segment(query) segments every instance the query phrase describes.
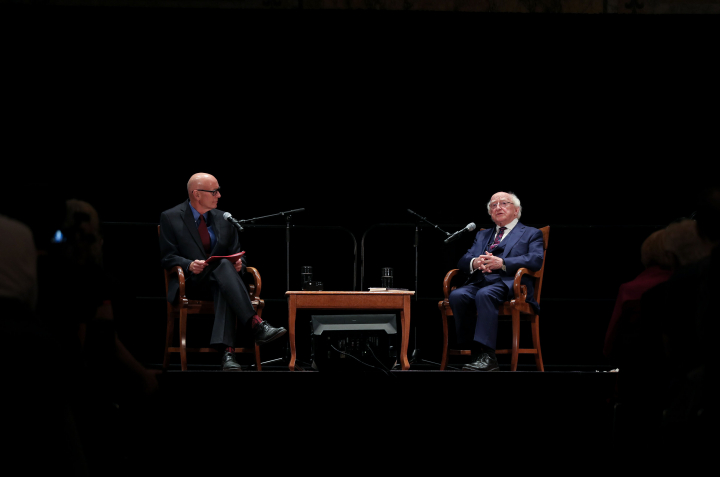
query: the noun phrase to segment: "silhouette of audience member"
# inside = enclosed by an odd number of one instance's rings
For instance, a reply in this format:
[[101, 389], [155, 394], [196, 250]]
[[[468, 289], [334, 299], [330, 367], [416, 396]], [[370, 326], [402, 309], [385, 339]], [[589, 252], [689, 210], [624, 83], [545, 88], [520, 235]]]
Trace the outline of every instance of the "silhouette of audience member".
[[640, 318], [640, 301], [643, 293], [668, 279], [672, 273], [673, 260], [670, 254], [665, 250], [664, 243], [665, 228], [651, 234], [643, 243], [641, 247], [641, 261], [645, 268], [635, 279], [620, 286], [615, 305], [606, 334], [604, 351], [604, 355], [617, 363], [621, 360], [622, 344], [617, 338], [621, 333], [622, 326], [632, 326]]
[[696, 220], [686, 219], [667, 226], [665, 237], [665, 247], [673, 263], [674, 274], [666, 283], [648, 291], [646, 299], [654, 301], [647, 319], [655, 319], [660, 328], [665, 357], [668, 365], [667, 370], [675, 374], [685, 374], [699, 365], [699, 345], [696, 327], [697, 306], [700, 287], [704, 277], [713, 243], [699, 235]]
[[40, 333], [33, 316], [36, 305], [37, 287], [37, 255], [31, 230], [28, 226], [16, 220], [0, 215], [0, 317], [0, 344], [6, 355], [4, 363], [15, 362], [15, 348], [18, 344], [19, 337], [26, 335], [34, 336]]
[[142, 389], [151, 393], [157, 389], [156, 371], [145, 369], [127, 350], [118, 338], [113, 325], [113, 313], [108, 278], [103, 271], [102, 240], [99, 230], [98, 214], [92, 206], [86, 202], [73, 199], [66, 201], [66, 215], [61, 230], [63, 240], [50, 246], [47, 256], [40, 261], [41, 289], [42, 296], [39, 311], [42, 324], [55, 333], [62, 335], [67, 342], [76, 342], [83, 350], [83, 365], [102, 371], [116, 370], [117, 365], [135, 375], [141, 381]]
[[158, 388], [157, 377], [158, 371], [145, 369], [132, 355], [118, 338], [114, 324], [110, 281], [103, 269], [102, 241], [97, 211], [86, 202], [73, 199], [66, 201], [65, 219], [60, 227], [62, 239], [48, 244], [47, 254], [41, 255], [38, 265], [39, 295], [37, 314], [42, 327], [52, 336], [54, 341], [52, 366], [62, 366], [65, 390], [77, 424], [90, 474], [104, 475], [122, 473], [123, 450], [129, 443], [125, 442], [119, 406], [135, 404], [143, 396], [152, 395]]
[[[659, 332], [661, 328], [681, 323], [681, 317], [687, 313], [681, 311], [689, 305], [686, 301], [696, 294], [699, 276], [699, 267], [702, 267], [703, 259], [709, 256], [711, 244], [700, 237], [694, 220], [684, 219], [670, 225], [661, 231], [656, 232], [656, 243], [644, 244], [646, 259], [654, 261], [657, 265], [655, 277], [657, 283], [648, 287], [641, 293], [640, 299], [623, 305], [632, 317], [623, 331], [621, 341], [630, 341], [634, 344], [623, 343], [619, 345], [627, 350], [628, 346], [637, 348], [638, 341], [645, 341], [650, 331]], [[675, 356], [675, 359], [684, 359], [689, 356]], [[652, 344], [657, 345], [660, 341], [652, 339]], [[672, 313], [669, 307], [676, 307]], [[668, 269], [664, 274], [661, 269]], [[606, 356], [608, 348], [606, 340]]]
[[[693, 355], [695, 360], [679, 370], [676, 379], [678, 383], [664, 412], [664, 422], [668, 428], [678, 427], [691, 436], [697, 451], [714, 451], [714, 445], [703, 438], [717, 429], [718, 420], [720, 362], [716, 348], [716, 341], [720, 331], [720, 311], [717, 306], [715, 295], [720, 288], [718, 273], [720, 265], [720, 188], [704, 190], [695, 216], [698, 234], [707, 246], [711, 248], [709, 257], [699, 262], [695, 315], [688, 315], [687, 330], [684, 337], [688, 345], [698, 349]], [[670, 335], [674, 330], [666, 330], [668, 347], [675, 346], [678, 341], [676, 336]]]
[[[3, 467], [28, 475], [39, 475], [45, 473], [69, 473], [80, 476], [88, 474], [84, 456], [73, 416], [64, 394], [56, 392], [63, 386], [61, 375], [55, 367], [48, 365], [46, 353], [54, 345], [51, 336], [40, 327], [35, 313], [38, 289], [37, 278], [37, 253], [31, 228], [16, 220], [0, 215], [0, 372], [3, 382], [3, 411], [0, 415], [0, 427], [9, 438], [3, 447]], [[42, 457], [38, 457], [38, 449], [42, 449]]]
[[699, 332], [698, 322], [702, 315], [702, 291], [710, 273], [710, 257], [714, 245], [713, 240], [700, 233], [701, 228], [696, 220], [684, 219], [668, 226], [663, 234], [664, 248], [668, 255], [673, 272], [669, 279], [647, 290], [641, 297], [640, 316], [633, 330], [623, 329], [624, 347], [619, 376], [620, 401], [631, 406], [632, 414], [626, 434], [630, 439], [654, 449], [674, 450], [695, 448], [700, 442], [692, 432], [688, 433], [699, 410], [703, 370], [704, 339]]

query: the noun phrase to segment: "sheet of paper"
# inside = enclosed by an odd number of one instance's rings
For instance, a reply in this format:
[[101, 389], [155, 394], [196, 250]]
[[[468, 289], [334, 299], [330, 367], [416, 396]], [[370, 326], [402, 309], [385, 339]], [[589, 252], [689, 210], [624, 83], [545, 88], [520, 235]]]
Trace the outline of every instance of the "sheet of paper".
[[229, 260], [233, 264], [240, 260], [241, 258], [245, 253], [245, 251], [242, 251], [242, 252], [235, 254], [227, 256], [212, 256], [205, 260], [206, 263], [211, 263], [218, 260], [225, 259]]

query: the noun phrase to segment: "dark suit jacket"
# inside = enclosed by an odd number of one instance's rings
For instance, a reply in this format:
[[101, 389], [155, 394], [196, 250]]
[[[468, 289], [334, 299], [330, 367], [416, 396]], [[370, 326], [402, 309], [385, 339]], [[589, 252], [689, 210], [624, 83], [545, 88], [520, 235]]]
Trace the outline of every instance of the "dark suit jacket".
[[[195, 260], [203, 260], [207, 259], [188, 201], [163, 212], [160, 218], [160, 235], [159, 240], [161, 256], [161, 266], [166, 269], [179, 265], [186, 273], [186, 280], [193, 282], [201, 281], [209, 272], [209, 266], [200, 274], [196, 275], [187, 272], [189, 264]], [[237, 232], [231, 224], [222, 218], [223, 211], [217, 209], [209, 210], [209, 223], [213, 228], [217, 241], [210, 255], [224, 256], [242, 252]], [[179, 286], [177, 276], [173, 275], [168, 285], [168, 301], [175, 302], [178, 298]], [[247, 264], [246, 257], [242, 256], [243, 266], [240, 273], [244, 273]]]
[[[543, 261], [544, 242], [542, 232], [535, 228], [526, 226], [519, 222], [515, 226], [493, 251], [493, 255], [504, 259], [506, 268], [505, 273], [501, 270], [493, 270], [491, 274], [498, 274], [512, 294], [514, 277], [518, 269], [526, 268], [535, 272], [541, 268]], [[490, 242], [495, 232], [495, 227], [479, 231], [472, 246], [464, 256], [458, 261], [458, 267], [460, 271], [467, 274], [470, 267], [470, 261], [488, 251]], [[528, 302], [538, 311], [539, 307], [534, 298], [534, 290], [532, 278], [524, 275], [521, 282], [528, 287]], [[477, 271], [468, 277], [466, 284], [483, 281], [485, 277], [481, 272]]]

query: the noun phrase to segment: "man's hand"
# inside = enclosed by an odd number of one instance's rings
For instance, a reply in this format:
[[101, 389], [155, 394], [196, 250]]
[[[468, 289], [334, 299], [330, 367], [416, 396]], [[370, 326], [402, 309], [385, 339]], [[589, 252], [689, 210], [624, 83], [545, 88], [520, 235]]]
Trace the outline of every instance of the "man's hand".
[[483, 273], [488, 273], [489, 271], [486, 264], [486, 256], [482, 255], [472, 260], [474, 270], [479, 270]]
[[201, 273], [208, 265], [207, 264], [204, 260], [195, 260], [190, 264], [189, 269], [192, 273], [197, 274]]
[[498, 257], [493, 256], [492, 254], [486, 251], [484, 255], [482, 255], [475, 259], [474, 267], [480, 269], [484, 273], [490, 273], [494, 270], [502, 269], [503, 263], [503, 259]]
[[234, 263], [234, 267], [237, 272], [240, 272], [242, 268], [243, 264], [243, 263], [241, 259], [239, 259]]

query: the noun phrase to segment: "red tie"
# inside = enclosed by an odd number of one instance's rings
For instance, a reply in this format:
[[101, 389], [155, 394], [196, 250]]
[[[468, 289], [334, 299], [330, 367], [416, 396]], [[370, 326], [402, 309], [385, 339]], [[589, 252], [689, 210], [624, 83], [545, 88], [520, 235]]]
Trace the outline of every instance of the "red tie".
[[209, 255], [211, 250], [211, 239], [207, 227], [205, 220], [203, 215], [200, 215], [200, 222], [198, 227], [198, 231], [204, 248], [207, 255]]
[[494, 243], [491, 245], [490, 250], [492, 250], [497, 247], [499, 243], [503, 236], [505, 228], [507, 227], [500, 227], [499, 232], [495, 239]]

